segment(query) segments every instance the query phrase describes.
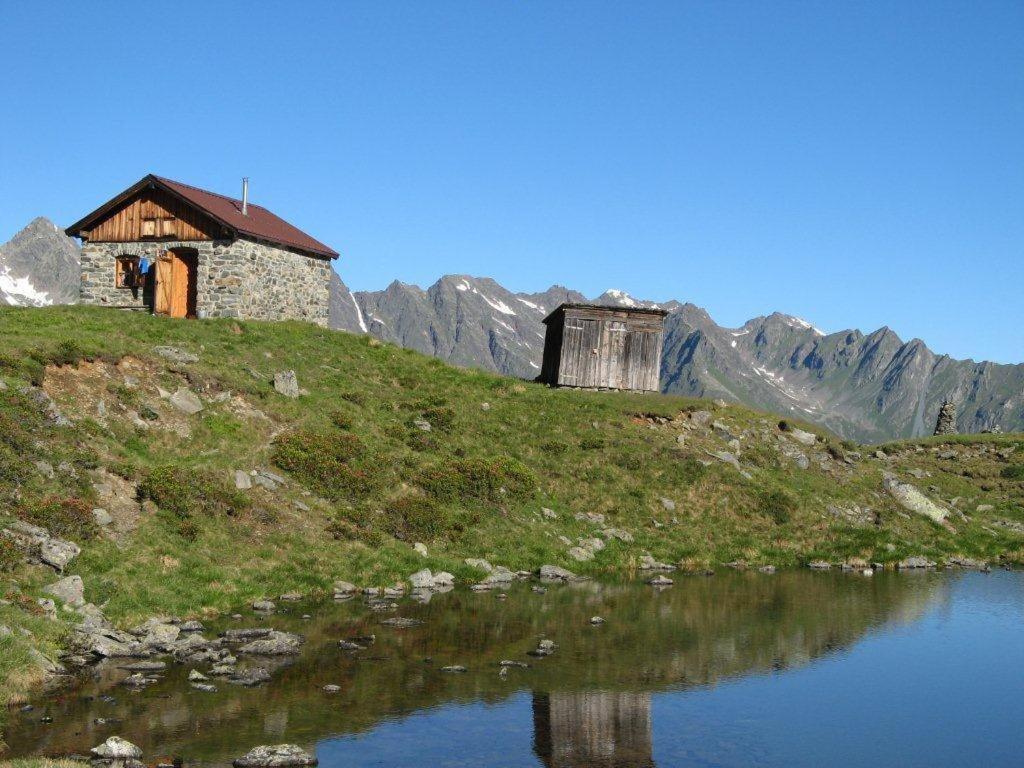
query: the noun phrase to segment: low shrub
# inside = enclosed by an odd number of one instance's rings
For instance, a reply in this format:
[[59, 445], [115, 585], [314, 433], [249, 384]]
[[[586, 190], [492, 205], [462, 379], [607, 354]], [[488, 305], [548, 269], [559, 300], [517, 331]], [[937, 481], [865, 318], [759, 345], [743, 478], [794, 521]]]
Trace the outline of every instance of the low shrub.
[[424, 409], [422, 416], [431, 426], [435, 430], [446, 433], [451, 431], [454, 427], [455, 421], [455, 412], [452, 408], [445, 406], [435, 406]]
[[198, 516], [237, 516], [250, 510], [252, 505], [249, 497], [242, 492], [232, 488], [209, 472], [193, 468], [170, 465], [156, 468], [149, 471], [139, 485], [139, 497], [143, 500], [150, 500], [161, 509], [183, 520]]
[[1020, 480], [1024, 481], [1024, 464], [1015, 464], [1003, 468], [1000, 474], [1003, 479]]
[[23, 503], [15, 511], [16, 516], [25, 521], [45, 528], [52, 534], [73, 540], [87, 540], [93, 537], [97, 530], [92, 514], [93, 505], [81, 498], [50, 495], [37, 500]]
[[448, 530], [450, 523], [448, 512], [433, 500], [422, 496], [405, 496], [392, 501], [385, 507], [382, 527], [392, 536], [402, 541], [432, 540], [443, 534]]
[[357, 406], [366, 406], [367, 398], [365, 393], [361, 391], [348, 391], [340, 394], [340, 398]]
[[25, 561], [25, 554], [9, 539], [3, 536], [0, 540], [0, 572], [9, 573], [14, 570]]
[[796, 508], [796, 503], [787, 493], [778, 490], [764, 491], [759, 494], [757, 502], [757, 512], [769, 518], [779, 525], [787, 524]]
[[604, 439], [600, 437], [585, 437], [580, 442], [580, 449], [585, 451], [592, 450], [599, 450], [604, 448], [606, 444]]
[[384, 482], [384, 467], [380, 464], [373, 464], [358, 436], [346, 433], [326, 433], [307, 430], [298, 430], [279, 437], [275, 442], [272, 458], [275, 465], [288, 472], [313, 490], [332, 500], [364, 498]]
[[536, 485], [536, 478], [531, 470], [515, 459], [504, 457], [495, 459], [472, 458], [460, 458], [431, 466], [421, 472], [417, 483], [434, 498], [447, 502], [463, 500], [475, 500], [494, 503], [506, 499], [520, 499], [529, 497]]
[[332, 424], [339, 429], [344, 430], [352, 429], [353, 423], [352, 418], [346, 413], [342, 411], [335, 411], [331, 413], [330, 418]]

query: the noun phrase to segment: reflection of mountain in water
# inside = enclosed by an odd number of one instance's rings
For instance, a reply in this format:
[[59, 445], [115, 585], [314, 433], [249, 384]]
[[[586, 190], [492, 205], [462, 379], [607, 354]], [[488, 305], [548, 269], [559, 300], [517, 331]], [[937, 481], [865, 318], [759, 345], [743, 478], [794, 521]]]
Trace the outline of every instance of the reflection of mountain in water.
[[594, 692], [533, 694], [534, 751], [547, 768], [653, 768], [650, 693], [623, 693], [592, 691]]
[[[649, 693], [714, 683], [731, 677], [794, 667], [851, 644], [886, 622], [913, 620], [947, 593], [948, 578], [942, 574], [857, 576], [793, 572], [774, 575], [726, 573], [711, 578], [679, 578], [675, 587], [660, 593], [641, 583], [584, 583], [552, 588], [544, 595], [534, 595], [523, 584], [509, 591], [508, 599], [458, 590], [423, 605], [402, 603], [398, 614], [423, 619], [423, 625], [399, 630], [380, 625], [381, 617], [359, 603], [295, 607], [296, 614], [276, 614], [269, 623], [307, 636], [301, 658], [250, 662], [273, 669], [273, 681], [258, 689], [241, 689], [220, 681], [214, 694], [192, 690], [185, 678], [190, 668], [171, 665], [162, 681], [142, 692], [129, 692], [117, 685], [129, 673], [110, 664], [76, 691], [37, 704], [33, 714], [11, 713], [5, 734], [11, 755], [83, 753], [114, 732], [96, 722], [120, 719], [115, 732], [142, 747], [148, 758], [182, 756], [189, 762], [224, 764], [258, 743], [294, 742], [311, 747], [326, 736], [367, 732], [383, 721], [444, 703], [500, 702], [521, 691], [534, 693], [535, 750], [551, 766], [596, 765], [651, 766]], [[501, 659], [522, 659], [542, 635], [557, 640], [559, 651], [503, 678], [496, 673]], [[365, 653], [342, 652], [337, 646], [338, 639], [373, 633], [378, 639]], [[439, 671], [445, 663], [466, 666], [466, 674], [452, 675]], [[592, 627], [588, 619], [597, 613], [609, 620], [601, 627]], [[38, 719], [45, 713], [62, 727], [42, 727]], [[342, 686], [329, 698], [320, 690], [329, 683]], [[118, 699], [114, 705], [99, 697], [110, 692]], [[311, 622], [298, 619], [305, 610], [315, 615]]]

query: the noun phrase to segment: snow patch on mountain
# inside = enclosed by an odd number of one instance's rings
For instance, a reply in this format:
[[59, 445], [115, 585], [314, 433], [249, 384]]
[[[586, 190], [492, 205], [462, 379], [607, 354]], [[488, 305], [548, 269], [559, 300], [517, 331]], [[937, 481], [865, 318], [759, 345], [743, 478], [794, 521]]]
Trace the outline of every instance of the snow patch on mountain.
[[621, 306], [626, 307], [634, 307], [640, 304], [626, 292], [618, 289], [608, 289], [604, 294]]
[[357, 315], [359, 326], [364, 333], [368, 333], [368, 328], [362, 311], [351, 290], [349, 290], [348, 294], [355, 308]]
[[10, 273], [9, 268], [3, 266], [0, 270], [0, 296], [7, 304], [15, 306], [31, 306], [38, 307], [52, 305], [52, 301], [49, 297], [47, 292], [37, 290], [28, 277], [15, 278]]

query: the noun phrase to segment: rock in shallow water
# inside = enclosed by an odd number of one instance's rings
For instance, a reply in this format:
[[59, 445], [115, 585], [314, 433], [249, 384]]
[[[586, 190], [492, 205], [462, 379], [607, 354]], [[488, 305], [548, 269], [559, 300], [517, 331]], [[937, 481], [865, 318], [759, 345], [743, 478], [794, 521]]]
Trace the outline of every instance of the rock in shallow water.
[[234, 768], [289, 768], [295, 766], [313, 766], [318, 764], [317, 758], [296, 745], [290, 744], [282, 744], [271, 746], [257, 746], [244, 756], [233, 761]]
[[91, 750], [91, 753], [98, 758], [115, 760], [136, 759], [142, 757], [142, 750], [137, 746], [118, 736], [111, 736], [103, 743]]

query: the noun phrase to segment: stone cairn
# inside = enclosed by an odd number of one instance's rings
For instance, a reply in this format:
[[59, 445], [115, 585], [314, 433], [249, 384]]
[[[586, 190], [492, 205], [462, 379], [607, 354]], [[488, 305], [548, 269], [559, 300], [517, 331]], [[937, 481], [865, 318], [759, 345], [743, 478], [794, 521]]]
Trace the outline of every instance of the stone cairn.
[[950, 400], [944, 400], [940, 408], [934, 432], [933, 435], [942, 435], [957, 434], [956, 419], [956, 406], [954, 402]]

